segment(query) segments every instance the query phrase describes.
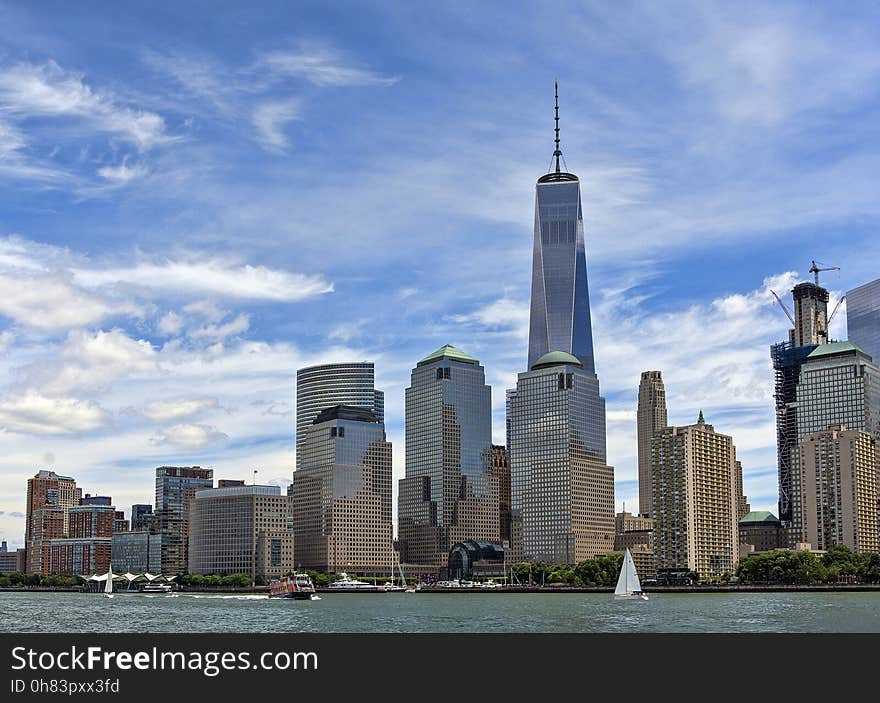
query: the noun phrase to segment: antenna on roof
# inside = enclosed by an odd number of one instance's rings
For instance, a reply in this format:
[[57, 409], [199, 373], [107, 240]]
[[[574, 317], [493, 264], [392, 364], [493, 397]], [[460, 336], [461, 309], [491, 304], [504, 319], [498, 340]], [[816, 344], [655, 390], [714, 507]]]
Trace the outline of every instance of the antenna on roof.
[[558, 81], [554, 81], [555, 91], [555, 150], [553, 155], [555, 158], [555, 173], [561, 173], [560, 164], [560, 158], [562, 153], [560, 149], [559, 128], [559, 118], [558, 95]]

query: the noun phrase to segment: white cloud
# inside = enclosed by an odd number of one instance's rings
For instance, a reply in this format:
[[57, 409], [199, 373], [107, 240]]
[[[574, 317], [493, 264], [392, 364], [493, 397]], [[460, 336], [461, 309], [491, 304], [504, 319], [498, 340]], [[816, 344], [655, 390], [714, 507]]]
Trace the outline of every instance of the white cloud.
[[123, 185], [135, 179], [143, 177], [148, 171], [145, 165], [141, 164], [137, 164], [133, 166], [128, 166], [126, 162], [114, 167], [109, 166], [100, 168], [98, 174], [111, 183], [118, 185]]
[[22, 63], [0, 70], [0, 105], [6, 114], [21, 119], [32, 117], [73, 117], [85, 120], [96, 130], [112, 134], [132, 142], [141, 150], [146, 150], [156, 145], [170, 140], [165, 131], [164, 119], [157, 114], [120, 105], [113, 95], [94, 91], [84, 82], [81, 74], [65, 71], [55, 62], [51, 60], [42, 65]]
[[332, 285], [321, 276], [292, 273], [263, 266], [235, 265], [218, 260], [183, 261], [168, 260], [158, 264], [145, 262], [131, 267], [117, 268], [73, 268], [72, 273], [76, 282], [87, 288], [127, 284], [159, 292], [172, 292], [246, 299], [295, 302], [334, 291]]
[[199, 398], [193, 399], [162, 401], [154, 401], [147, 404], [144, 408], [144, 415], [153, 421], [164, 421], [173, 420], [192, 415], [210, 409], [217, 409], [219, 405], [217, 398]]
[[195, 339], [222, 340], [228, 337], [240, 335], [248, 330], [250, 325], [248, 315], [243, 313], [226, 323], [221, 325], [215, 324], [206, 325], [193, 330], [188, 333], [189, 337]]
[[157, 332], [166, 336], [173, 336], [179, 334], [183, 326], [183, 321], [182, 317], [173, 311], [168, 311], [159, 321], [157, 325]]
[[22, 395], [4, 398], [0, 403], [0, 427], [12, 432], [43, 435], [87, 433], [103, 427], [107, 422], [107, 414], [96, 402], [67, 397], [47, 397], [32, 390]]
[[301, 107], [301, 101], [294, 98], [285, 100], [265, 102], [256, 107], [253, 114], [253, 123], [256, 130], [257, 141], [267, 150], [280, 153], [285, 151], [289, 144], [287, 136], [284, 132], [284, 128], [287, 123], [300, 119]]
[[201, 424], [179, 424], [161, 430], [150, 440], [152, 444], [157, 445], [167, 444], [182, 449], [194, 450], [226, 440], [229, 436], [219, 431], [215, 427]]
[[392, 85], [401, 79], [396, 76], [385, 76], [367, 69], [345, 64], [345, 59], [335, 50], [326, 47], [303, 45], [300, 51], [289, 52], [281, 51], [271, 52], [263, 56], [263, 62], [275, 73], [286, 76], [301, 77], [318, 86], [335, 86]]

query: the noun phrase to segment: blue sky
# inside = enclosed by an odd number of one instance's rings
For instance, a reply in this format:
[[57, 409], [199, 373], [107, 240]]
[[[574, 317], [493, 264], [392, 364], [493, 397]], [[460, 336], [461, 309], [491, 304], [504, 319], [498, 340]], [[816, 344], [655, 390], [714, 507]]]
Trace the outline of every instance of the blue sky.
[[[834, 297], [877, 276], [880, 154], [880, 8], [875, 4], [753, 3], [554, 3], [551, 11], [532, 3], [217, 3], [0, 3], [0, 536], [22, 542], [25, 480], [43, 466], [76, 477], [86, 492], [110, 494], [120, 508], [153, 500], [153, 468], [165, 463], [213, 465], [216, 478], [251, 477], [287, 485], [294, 463], [294, 370], [326, 360], [374, 360], [399, 477], [403, 476], [403, 392], [415, 361], [447, 342], [480, 358], [493, 388], [495, 440], [504, 440], [504, 392], [526, 364], [534, 184], [551, 162], [553, 79], [560, 80], [562, 147], [568, 167], [581, 177], [597, 368], [608, 406], [609, 462], [615, 466], [617, 505], [636, 506], [635, 394], [641, 370], [660, 368], [666, 380], [671, 423], [691, 423], [701, 407], [718, 430], [733, 435], [745, 472], [745, 488], [754, 509], [776, 509], [775, 439], [768, 344], [787, 337], [787, 322], [766, 289], [788, 291], [816, 259], [842, 267], [823, 276]], [[831, 334], [846, 337], [844, 309], [839, 311]]]

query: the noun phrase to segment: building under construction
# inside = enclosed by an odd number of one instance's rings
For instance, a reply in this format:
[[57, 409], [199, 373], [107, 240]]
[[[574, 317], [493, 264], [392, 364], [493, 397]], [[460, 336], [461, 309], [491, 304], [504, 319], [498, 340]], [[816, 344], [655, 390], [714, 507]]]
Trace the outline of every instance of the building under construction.
[[840, 304], [835, 308], [830, 317], [827, 309], [829, 298], [828, 290], [819, 285], [818, 275], [820, 271], [837, 269], [837, 267], [819, 268], [814, 260], [810, 271], [815, 277], [815, 283], [806, 282], [800, 283], [793, 288], [794, 314], [792, 314], [777, 295], [773, 293], [792, 324], [788, 341], [771, 345], [770, 353], [775, 373], [775, 389], [774, 393], [776, 417], [779, 485], [779, 519], [786, 528], [792, 525], [792, 504], [799, 438], [797, 428], [797, 404], [796, 393], [802, 365], [808, 356], [818, 346], [829, 342], [828, 326]]

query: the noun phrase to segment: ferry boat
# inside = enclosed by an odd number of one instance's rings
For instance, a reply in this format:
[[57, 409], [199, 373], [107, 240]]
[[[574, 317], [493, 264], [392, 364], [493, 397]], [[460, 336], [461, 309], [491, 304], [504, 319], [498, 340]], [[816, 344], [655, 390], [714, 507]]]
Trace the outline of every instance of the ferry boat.
[[292, 579], [288, 576], [281, 580], [274, 579], [269, 582], [269, 598], [290, 598], [304, 600], [317, 600], [316, 589], [309, 575], [305, 573], [296, 573]]
[[150, 582], [151, 583], [144, 584], [140, 591], [143, 593], [167, 593], [171, 592], [173, 588], [171, 584]]

